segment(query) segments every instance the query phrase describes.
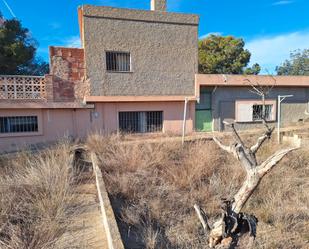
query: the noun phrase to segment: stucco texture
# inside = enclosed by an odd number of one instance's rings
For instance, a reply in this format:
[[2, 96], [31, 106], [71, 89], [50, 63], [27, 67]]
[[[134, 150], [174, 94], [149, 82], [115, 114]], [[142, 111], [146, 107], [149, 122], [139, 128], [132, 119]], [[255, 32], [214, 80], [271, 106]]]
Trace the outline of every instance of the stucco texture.
[[[118, 112], [139, 111], [163, 111], [163, 132], [172, 133], [178, 134], [182, 132], [184, 102], [172, 102], [168, 103], [160, 102], [149, 102], [145, 103], [100, 103], [96, 104], [96, 109], [102, 119], [103, 123], [102, 128], [105, 132], [109, 133], [117, 131], [118, 127]], [[189, 133], [193, 131], [194, 124], [195, 108], [195, 102], [189, 102], [188, 107], [186, 119], [186, 131]]]
[[[83, 44], [85, 51], [86, 74], [90, 80], [91, 88], [91, 95], [97, 96], [116, 95], [132, 96], [167, 95], [194, 95], [194, 76], [198, 69], [198, 50], [197, 46], [198, 36], [198, 17], [194, 15], [187, 15], [153, 11], [146, 11], [87, 6], [83, 6]], [[131, 53], [131, 66], [132, 72], [126, 73], [110, 73], [106, 71], [106, 62], [105, 51], [122, 51]]]
[[39, 132], [34, 134], [33, 133], [23, 134], [17, 133], [5, 134], [1, 134], [0, 141], [0, 152], [9, 151], [13, 151], [21, 149], [30, 145], [35, 145], [46, 144], [57, 141], [65, 137], [70, 138], [84, 138], [88, 133], [97, 129], [95, 122], [91, 122], [90, 117], [90, 110], [86, 109], [17, 109], [14, 110], [0, 110], [0, 116], [18, 116], [33, 115], [38, 116], [39, 124]]
[[[0, 152], [11, 151], [15, 151], [31, 145], [35, 145], [46, 144], [57, 141], [65, 137], [81, 139], [92, 133], [110, 134], [118, 131], [118, 112], [123, 111], [163, 111], [163, 132], [172, 133], [182, 133], [183, 115], [184, 102], [141, 102], [139, 103], [99, 103], [95, 104], [95, 109], [0, 109], [0, 116], [18, 116], [33, 115], [38, 116], [39, 126], [39, 131], [35, 133], [22, 133], [0, 134]], [[187, 114], [186, 130], [188, 133], [193, 132], [195, 111], [195, 102], [189, 102]]]

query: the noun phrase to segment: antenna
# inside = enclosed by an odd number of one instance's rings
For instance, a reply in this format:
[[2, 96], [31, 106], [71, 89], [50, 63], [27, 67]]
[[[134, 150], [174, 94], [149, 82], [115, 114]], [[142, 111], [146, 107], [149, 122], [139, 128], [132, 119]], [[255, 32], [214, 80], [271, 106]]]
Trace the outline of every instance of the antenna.
[[16, 18], [16, 16], [11, 8], [6, 1], [7, 0], [2, 0], [5, 5], [13, 17]]

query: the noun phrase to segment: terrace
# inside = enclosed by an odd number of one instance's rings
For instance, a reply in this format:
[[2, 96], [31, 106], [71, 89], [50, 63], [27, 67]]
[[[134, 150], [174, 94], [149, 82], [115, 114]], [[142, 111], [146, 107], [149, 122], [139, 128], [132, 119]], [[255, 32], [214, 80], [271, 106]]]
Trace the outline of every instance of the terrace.
[[0, 100], [46, 100], [46, 91], [45, 87], [46, 83], [46, 80], [44, 76], [28, 76], [6, 75], [0, 75]]

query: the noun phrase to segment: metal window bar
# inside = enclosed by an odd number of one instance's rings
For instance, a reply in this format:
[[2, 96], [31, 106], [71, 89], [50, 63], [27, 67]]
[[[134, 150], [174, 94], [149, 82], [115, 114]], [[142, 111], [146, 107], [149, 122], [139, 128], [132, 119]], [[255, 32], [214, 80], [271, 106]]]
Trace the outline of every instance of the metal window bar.
[[33, 132], [38, 132], [38, 117], [36, 116], [14, 116], [10, 117], [0, 117], [0, 133], [14, 133]]
[[[253, 105], [253, 121], [258, 121], [262, 120], [263, 114], [263, 105]], [[271, 120], [272, 116], [272, 105], [265, 105], [265, 120]]]
[[148, 111], [150, 112], [146, 112], [147, 118], [147, 132], [157, 132], [162, 131], [163, 125], [163, 112], [161, 111]]
[[130, 53], [126, 52], [117, 52], [110, 51], [106, 52], [106, 63], [107, 71], [118, 72], [130, 72], [130, 64], [131, 60], [130, 57]]
[[133, 133], [142, 133], [149, 132], [147, 133], [156, 132], [161, 132], [163, 128], [163, 112], [161, 111], [149, 111], [145, 112], [119, 112], [119, 127], [120, 131], [124, 132]]

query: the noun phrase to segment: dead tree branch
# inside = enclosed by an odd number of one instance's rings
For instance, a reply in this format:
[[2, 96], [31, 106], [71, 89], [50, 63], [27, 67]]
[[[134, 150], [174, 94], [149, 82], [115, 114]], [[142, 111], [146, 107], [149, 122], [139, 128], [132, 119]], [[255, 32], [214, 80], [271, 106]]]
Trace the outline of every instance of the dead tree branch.
[[232, 153], [232, 148], [229, 146], [224, 145], [220, 142], [222, 141], [220, 141], [215, 137], [213, 137], [213, 141], [223, 150], [229, 153]]
[[276, 164], [282, 160], [284, 156], [288, 154], [290, 152], [299, 148], [300, 147], [294, 147], [290, 148], [284, 149], [278, 151], [267, 159], [260, 165], [257, 168], [258, 174], [262, 177], [268, 173]]
[[266, 140], [271, 138], [272, 132], [273, 132], [275, 128], [269, 128], [267, 125], [267, 130], [262, 136], [258, 138], [256, 144], [252, 146], [251, 145], [250, 151], [251, 149], [252, 153], [256, 154], [262, 145]]
[[225, 208], [222, 217], [217, 220], [211, 227], [208, 223], [208, 219], [206, 215], [201, 213], [201, 209], [196, 205], [194, 207], [198, 217], [205, 231], [209, 232], [209, 245], [211, 248], [224, 245], [228, 243], [230, 245], [224, 248], [231, 248], [232, 244], [236, 245], [238, 240], [244, 233], [248, 233], [255, 238], [257, 222], [259, 222], [254, 215], [241, 213], [242, 209], [260, 183], [263, 177], [276, 165], [282, 160], [285, 155], [294, 150], [298, 149], [298, 147], [287, 148], [276, 152], [259, 165], [256, 158], [256, 154], [263, 144], [266, 141], [270, 139], [274, 129], [269, 127], [263, 116], [263, 123], [266, 129], [263, 135], [261, 135], [253, 146], [247, 147], [236, 130], [234, 124], [228, 124], [232, 129], [236, 141], [230, 146], [225, 145], [215, 137], [213, 137], [213, 141], [223, 150], [233, 155], [240, 163], [246, 174], [245, 180], [240, 188], [231, 201], [224, 201]]

